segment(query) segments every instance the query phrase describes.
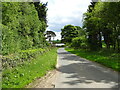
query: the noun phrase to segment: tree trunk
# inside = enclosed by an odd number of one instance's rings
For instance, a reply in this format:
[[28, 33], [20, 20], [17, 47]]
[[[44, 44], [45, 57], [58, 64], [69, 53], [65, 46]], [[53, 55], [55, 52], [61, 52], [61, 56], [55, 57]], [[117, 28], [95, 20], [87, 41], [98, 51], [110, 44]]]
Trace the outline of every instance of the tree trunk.
[[118, 39], [117, 43], [118, 41], [118, 52], [120, 52], [120, 40]]
[[100, 31], [99, 34], [99, 47], [102, 48], [102, 36]]
[[103, 38], [104, 36], [104, 41], [106, 45], [107, 49], [110, 49], [110, 39], [108, 34], [104, 33]]

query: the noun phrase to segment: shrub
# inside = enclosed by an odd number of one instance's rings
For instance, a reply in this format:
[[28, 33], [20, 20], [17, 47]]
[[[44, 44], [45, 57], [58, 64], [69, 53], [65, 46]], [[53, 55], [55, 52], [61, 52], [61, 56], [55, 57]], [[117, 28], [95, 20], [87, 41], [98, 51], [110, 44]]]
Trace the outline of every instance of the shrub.
[[50, 49], [47, 48], [45, 49], [40, 48], [38, 49], [24, 50], [20, 51], [17, 53], [12, 54], [8, 55], [2, 57], [2, 65], [3, 69], [12, 68], [17, 66], [20, 65], [24, 64], [26, 61], [30, 61], [29, 62], [33, 59], [39, 56], [40, 55], [41, 55], [45, 52], [49, 51]]
[[85, 36], [80, 36], [82, 37], [77, 37], [72, 39], [72, 42], [70, 46], [74, 48], [86, 48], [87, 47], [86, 40]]

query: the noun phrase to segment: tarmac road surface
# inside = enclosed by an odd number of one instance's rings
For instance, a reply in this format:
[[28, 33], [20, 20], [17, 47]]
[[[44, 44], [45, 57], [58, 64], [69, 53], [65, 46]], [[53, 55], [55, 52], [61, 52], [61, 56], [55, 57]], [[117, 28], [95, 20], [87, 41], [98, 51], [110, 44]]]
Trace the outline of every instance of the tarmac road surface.
[[55, 84], [55, 88], [118, 88], [118, 73], [112, 70], [101, 65], [94, 62], [89, 61], [80, 57], [70, 53], [65, 50], [63, 49], [65, 48], [59, 48], [58, 51], [58, 61], [57, 65], [58, 71], [56, 78]]

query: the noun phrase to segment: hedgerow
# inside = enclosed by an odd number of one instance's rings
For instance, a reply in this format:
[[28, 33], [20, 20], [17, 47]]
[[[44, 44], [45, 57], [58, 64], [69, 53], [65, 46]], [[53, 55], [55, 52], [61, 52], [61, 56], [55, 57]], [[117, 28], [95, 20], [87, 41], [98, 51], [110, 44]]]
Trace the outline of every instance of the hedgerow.
[[50, 50], [48, 48], [44, 49], [40, 48], [38, 49], [24, 50], [18, 52], [18, 53], [7, 55], [2, 57], [2, 67], [4, 71], [4, 69], [13, 68], [17, 66], [21, 66], [24, 65], [24, 64], [27, 60], [29, 62], [34, 59], [40, 55], [44, 54], [46, 52]]
[[2, 2], [2, 55], [5, 55], [17, 52], [20, 50], [26, 50], [31, 48], [31, 49], [44, 47], [48, 44], [47, 43], [45, 40], [44, 33], [46, 26], [46, 21], [42, 20], [39, 20], [39, 18], [37, 10], [35, 8], [34, 3], [24, 2]]
[[[4, 88], [8, 88], [21, 87], [21, 88], [32, 81], [37, 77], [42, 76], [46, 71], [52, 67], [54, 66], [52, 65], [54, 63], [56, 58], [56, 54], [53, 59], [51, 55], [51, 61], [48, 60], [50, 59], [45, 60], [43, 59], [47, 56], [44, 56], [45, 53], [51, 50], [48, 46], [50, 46], [48, 42], [45, 39], [44, 33], [47, 27], [47, 22], [46, 15], [47, 9], [46, 4], [41, 3], [37, 2], [2, 2], [2, 24], [0, 24], [0, 27], [2, 27], [2, 29], [0, 32], [2, 32], [2, 34], [0, 36], [2, 39], [2, 44], [0, 47], [1, 49], [2, 47], [2, 52], [0, 56], [0, 58], [2, 61], [2, 73], [3, 71], [2, 80], [2, 87]], [[39, 64], [40, 66], [43, 65], [47, 67], [42, 68], [44, 67], [39, 68]], [[51, 62], [52, 64], [49, 64]], [[39, 70], [40, 68], [41, 70], [41, 71]], [[36, 63], [38, 64], [33, 64]], [[49, 67], [46, 66], [48, 65]]]

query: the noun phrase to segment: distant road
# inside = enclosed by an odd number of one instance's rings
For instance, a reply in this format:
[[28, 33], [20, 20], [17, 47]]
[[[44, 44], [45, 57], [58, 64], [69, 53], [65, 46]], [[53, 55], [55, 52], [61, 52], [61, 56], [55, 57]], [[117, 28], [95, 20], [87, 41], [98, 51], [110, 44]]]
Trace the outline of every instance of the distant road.
[[64, 50], [64, 48], [59, 48], [58, 51], [58, 62], [57, 66], [58, 68], [58, 72], [56, 77], [55, 88], [118, 88], [118, 73], [113, 71], [112, 70], [102, 66], [102, 65], [97, 64], [92, 62], [79, 57]]
[[64, 46], [66, 44], [62, 43], [58, 43], [60, 44], [55, 44], [55, 46]]

